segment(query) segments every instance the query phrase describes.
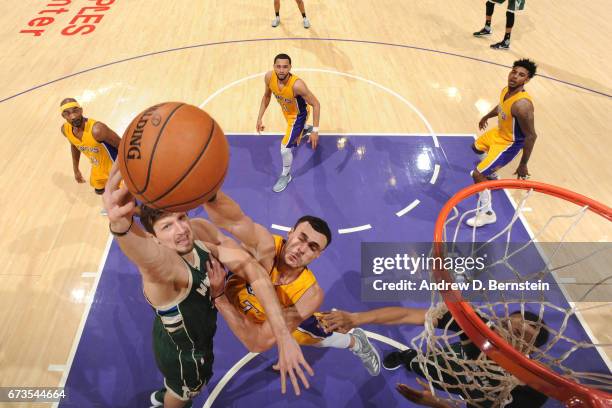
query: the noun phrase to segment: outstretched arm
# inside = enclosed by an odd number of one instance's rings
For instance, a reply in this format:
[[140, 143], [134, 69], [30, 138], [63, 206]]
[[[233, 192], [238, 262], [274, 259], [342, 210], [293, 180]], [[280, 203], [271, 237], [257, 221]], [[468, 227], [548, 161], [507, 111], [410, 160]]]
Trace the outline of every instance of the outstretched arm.
[[218, 227], [226, 230], [237, 238], [244, 246], [268, 272], [273, 266], [275, 252], [274, 245], [274, 239], [271, 233], [264, 227], [256, 223], [244, 213], [238, 204], [223, 192], [219, 191], [213, 201], [205, 203], [203, 206], [212, 222]]
[[[269, 275], [263, 266], [233, 240], [220, 232], [217, 227], [203, 219], [192, 221], [197, 237], [203, 238], [212, 244], [208, 246], [215, 256], [228, 268], [234, 273], [251, 284], [267, 315], [266, 331], [259, 336], [267, 336], [269, 348], [276, 342], [278, 349], [283, 393], [285, 388], [285, 375], [288, 374], [293, 384], [297, 394], [299, 394], [299, 389], [295, 375], [299, 376], [304, 384], [308, 388], [309, 384], [302, 370], [302, 366], [310, 375], [314, 375], [312, 369], [305, 360], [298, 344], [292, 336], [288, 326], [292, 320], [290, 312], [283, 313], [275, 291], [270, 280]], [[260, 327], [254, 327], [242, 316], [227, 310], [223, 311], [222, 306], [217, 305], [232, 330], [251, 351], [261, 348], [261, 344], [250, 342], [262, 338], [255, 335]], [[219, 296], [214, 303], [222, 304], [224, 296]], [[211, 274], [211, 280], [216, 272], [213, 267]], [[248, 339], [249, 343], [244, 343]]]
[[136, 224], [132, 221], [136, 206], [133, 196], [129, 193], [125, 185], [118, 187], [122, 177], [116, 162], [112, 168], [102, 197], [104, 206], [107, 211], [109, 220], [109, 227], [111, 231], [117, 233], [116, 238], [123, 252], [133, 263], [137, 265], [145, 280], [152, 282], [159, 282], [171, 280], [174, 276], [170, 272], [184, 268], [182, 261], [178, 255], [169, 249], [158, 244]]
[[353, 328], [366, 324], [403, 325], [401, 324], [423, 325], [425, 321], [425, 316], [427, 309], [401, 307], [386, 307], [363, 312], [357, 312], [353, 313], [340, 310], [323, 313], [322, 320], [326, 331], [337, 331], [342, 333], [346, 333]]

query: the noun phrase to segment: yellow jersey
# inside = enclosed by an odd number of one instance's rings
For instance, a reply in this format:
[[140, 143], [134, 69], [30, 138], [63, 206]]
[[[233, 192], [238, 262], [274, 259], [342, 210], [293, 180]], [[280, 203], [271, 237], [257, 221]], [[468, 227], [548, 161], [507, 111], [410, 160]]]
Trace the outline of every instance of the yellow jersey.
[[64, 135], [72, 145], [73, 145], [82, 153], [89, 158], [92, 168], [90, 176], [90, 183], [94, 188], [99, 189], [104, 188], [107, 179], [113, 163], [117, 156], [117, 149], [111, 145], [105, 142], [98, 142], [93, 135], [93, 127], [96, 121], [92, 119], [87, 119], [81, 140], [75, 136], [72, 130], [72, 125], [67, 122], [63, 124]]
[[291, 73], [287, 84], [280, 90], [278, 84], [278, 78], [274, 70], [272, 73], [268, 86], [279, 104], [285, 117], [296, 117], [301, 115], [306, 116], [309, 111], [309, 107], [303, 97], [294, 94], [293, 87], [294, 83], [300, 78]]
[[[270, 277], [280, 303], [281, 307], [288, 307], [294, 305], [310, 287], [316, 283], [316, 278], [311, 270], [306, 267], [295, 280], [287, 284], [281, 285], [278, 284], [280, 273], [277, 268], [276, 264], [285, 242], [282, 236], [273, 235], [275, 244], [275, 264], [270, 273]], [[234, 274], [226, 283], [225, 292], [227, 297], [231, 303], [249, 317], [253, 321], [260, 323], [266, 320], [265, 313], [251, 286], [244, 280]]]
[[519, 92], [505, 100], [504, 99], [508, 91], [508, 87], [506, 87], [501, 91], [500, 102], [498, 106], [498, 120], [499, 136], [500, 138], [509, 142], [524, 142], [525, 136], [519, 125], [518, 121], [516, 121], [511, 112], [512, 106], [515, 102], [521, 99], [527, 99], [533, 103], [531, 96], [525, 91]]

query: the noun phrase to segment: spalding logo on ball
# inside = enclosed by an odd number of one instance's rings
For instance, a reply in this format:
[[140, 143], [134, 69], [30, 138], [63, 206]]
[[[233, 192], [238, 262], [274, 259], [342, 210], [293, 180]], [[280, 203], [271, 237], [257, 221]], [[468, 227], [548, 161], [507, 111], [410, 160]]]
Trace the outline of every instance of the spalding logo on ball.
[[120, 143], [118, 159], [120, 171], [129, 191], [142, 203], [154, 208], [171, 212], [180, 212], [192, 209], [211, 198], [220, 188], [226, 175], [229, 162], [229, 146], [222, 130], [212, 117], [198, 107], [178, 102], [167, 102], [150, 107], [135, 117], [126, 130]]

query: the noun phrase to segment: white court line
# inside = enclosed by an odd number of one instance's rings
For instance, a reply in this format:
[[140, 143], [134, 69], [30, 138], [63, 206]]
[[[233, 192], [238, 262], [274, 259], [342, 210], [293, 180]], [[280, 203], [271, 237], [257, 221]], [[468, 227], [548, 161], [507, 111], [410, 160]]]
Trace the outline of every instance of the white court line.
[[420, 200], [416, 199], [415, 200], [403, 209], [397, 212], [395, 216], [400, 217], [404, 215], [416, 207], [420, 204]]
[[245, 365], [260, 353], [254, 353], [250, 352], [246, 355], [230, 368], [222, 378], [216, 385], [210, 393], [208, 397], [203, 406], [203, 408], [210, 408], [218, 396], [226, 385], [237, 372]]
[[349, 228], [339, 229], [338, 232], [340, 234], [344, 234], [362, 231], [367, 230], [372, 228], [373, 227], [369, 224], [367, 224], [361, 226]]
[[560, 277], [562, 278], [558, 278], [558, 282], [561, 283], [576, 283], [576, 278], [570, 277]]
[[[432, 137], [435, 147], [439, 148], [439, 142], [435, 133], [431, 125], [420, 111], [409, 101], [398, 93], [378, 83], [366, 78], [340, 71], [314, 68], [302, 68], [293, 70], [297, 72], [317, 72], [343, 76], [362, 81], [374, 86], [396, 97], [410, 108], [421, 120], [425, 125], [430, 134], [426, 134]], [[265, 76], [266, 71], [239, 79], [228, 84], [220, 88], [204, 100], [199, 106], [201, 108], [208, 104], [214, 98], [228, 89], [242, 82], [252, 79]]]
[[[88, 296], [88, 302], [86, 306], [69, 354], [68, 362], [61, 378], [58, 386], [62, 388], [65, 386], [81, 337], [84, 330], [85, 324], [89, 314], [101, 276], [101, 273], [103, 269], [110, 250], [113, 239], [112, 235], [109, 233], [105, 249], [99, 264], [98, 271], [93, 285], [91, 291], [91, 296]], [[54, 408], [58, 407], [59, 402], [55, 402], [52, 406]]]
[[83, 272], [81, 275], [81, 277], [86, 278], [90, 278], [95, 277], [99, 274], [96, 272]]
[[289, 232], [291, 229], [291, 227], [284, 226], [275, 224], [272, 224], [271, 227], [272, 229], [276, 229], [277, 230]]
[[403, 351], [409, 348], [409, 347], [397, 341], [385, 336], [372, 332], [364, 330], [368, 337], [372, 339], [376, 340], [391, 346]]
[[439, 174], [440, 169], [440, 165], [439, 164], [435, 164], [433, 174], [430, 180], [430, 184], [435, 184], [436, 181]]
[[66, 369], [66, 365], [50, 364], [48, 367], [48, 371], [62, 372]]
[[[202, 408], [211, 408], [214, 402], [223, 389], [231, 379], [235, 376], [238, 371], [259, 354], [250, 352], [232, 366], [217, 384], [210, 393]], [[369, 338], [379, 341], [403, 351], [404, 350], [408, 349], [408, 346], [382, 335], [372, 332], [363, 330]]]

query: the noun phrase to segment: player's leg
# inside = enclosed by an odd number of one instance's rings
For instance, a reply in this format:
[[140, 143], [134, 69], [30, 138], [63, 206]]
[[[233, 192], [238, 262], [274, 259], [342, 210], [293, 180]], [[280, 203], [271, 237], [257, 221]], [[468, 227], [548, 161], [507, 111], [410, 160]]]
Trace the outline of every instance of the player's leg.
[[[197, 350], [182, 354], [177, 348], [176, 342], [179, 337], [173, 338], [166, 332], [162, 323], [157, 319], [154, 324], [153, 333], [153, 342], [155, 359], [158, 367], [164, 377], [164, 388], [151, 394], [151, 401], [154, 405], [161, 402], [163, 406], [176, 408], [191, 407], [191, 399], [197, 395], [206, 384], [212, 375], [212, 361], [207, 361], [204, 357], [204, 353]], [[185, 334], [176, 331], [173, 336], [184, 336]]]
[[[518, 154], [521, 150], [523, 145], [522, 142], [509, 142], [500, 138], [494, 134], [492, 138], [492, 141], [486, 157], [480, 162], [472, 173], [473, 178], [475, 183], [483, 182], [490, 178], [500, 169], [512, 161]], [[496, 216], [492, 208], [492, 199], [490, 190], [483, 190], [479, 195], [479, 208], [476, 213], [476, 216], [469, 219], [465, 222], [470, 226], [482, 227], [481, 226], [496, 222]]]
[[381, 365], [380, 355], [375, 347], [369, 340], [365, 332], [359, 328], [354, 329], [351, 333], [346, 334], [335, 332], [330, 333], [326, 332], [322, 329], [322, 324], [319, 319], [320, 313], [315, 313], [314, 315], [302, 322], [292, 334], [298, 343], [302, 345], [308, 345], [318, 347], [348, 349], [360, 359], [370, 375], [375, 376], [379, 374]]
[[298, 7], [303, 19], [303, 24], [304, 28], [310, 28], [311, 25], [309, 20], [306, 15], [305, 8], [303, 0], [296, 0]]
[[275, 16], [274, 20], [272, 22], [272, 27], [277, 27], [280, 23], [280, 14], [279, 16], [280, 10], [280, 0], [274, 0], [274, 4]]
[[280, 150], [283, 166], [281, 174], [273, 187], [273, 192], [280, 192], [284, 190], [292, 179], [291, 173], [291, 169], [293, 161], [293, 148], [297, 146], [301, 140], [308, 115], [307, 114], [300, 114], [296, 117], [286, 116], [287, 124], [286, 131], [282, 140]]
[[510, 41], [511, 35], [515, 20], [515, 12], [519, 10], [523, 10], [525, 4], [525, 0], [509, 0], [508, 7], [506, 14], [506, 23], [505, 34], [503, 40], [497, 43], [491, 45], [491, 48], [496, 49], [506, 50], [510, 48]]
[[[109, 173], [97, 167], [92, 167], [90, 175], [90, 184], [94, 189], [95, 193], [98, 195], [102, 195], [105, 190], [105, 186], [108, 179], [108, 175]], [[100, 213], [103, 215], [107, 215], [105, 208], [102, 208]]]
[[[475, 183], [486, 181], [488, 176], [494, 175], [498, 167], [494, 167], [496, 158], [499, 153], [493, 149], [495, 139], [498, 137], [498, 129], [494, 128], [482, 134], [472, 145], [472, 150], [482, 158], [476, 168], [472, 170], [471, 175]], [[490, 190], [485, 190], [479, 193], [478, 203], [479, 205], [474, 217], [469, 218], [466, 222], [469, 226], [474, 226], [474, 223], [478, 227], [495, 222], [496, 218], [492, 208], [492, 200]]]
[[473, 35], [478, 37], [483, 36], [490, 35], [492, 31], [491, 28], [491, 22], [495, 4], [493, 0], [487, 0], [485, 6], [485, 24], [483, 28], [478, 31], [473, 33]]

